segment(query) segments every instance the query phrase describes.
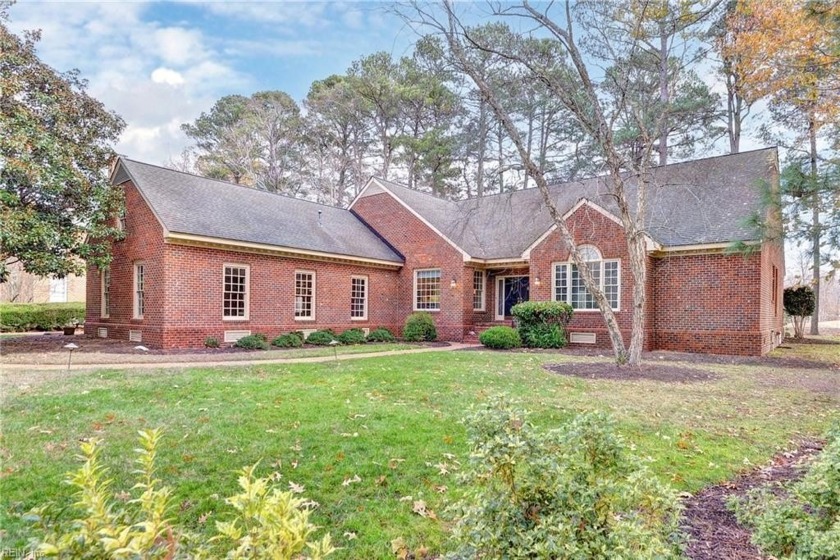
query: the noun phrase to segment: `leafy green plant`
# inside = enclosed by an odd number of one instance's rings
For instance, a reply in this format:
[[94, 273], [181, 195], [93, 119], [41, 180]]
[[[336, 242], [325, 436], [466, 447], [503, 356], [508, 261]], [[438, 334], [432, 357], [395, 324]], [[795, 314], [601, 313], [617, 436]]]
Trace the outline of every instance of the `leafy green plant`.
[[271, 343], [272, 346], [283, 348], [295, 348], [303, 346], [304, 343], [302, 338], [295, 333], [286, 333], [288, 334], [283, 334], [273, 339]]
[[337, 338], [342, 344], [350, 345], [363, 344], [367, 341], [364, 332], [359, 328], [351, 328], [341, 333]]
[[498, 349], [507, 349], [522, 347], [522, 341], [519, 334], [516, 329], [505, 326], [493, 326], [479, 334], [479, 340], [481, 344], [489, 348]]
[[784, 488], [766, 488], [750, 492], [746, 498], [730, 500], [729, 505], [734, 511], [739, 522], [753, 528], [752, 541], [765, 554], [778, 558], [810, 560], [840, 559], [840, 423], [829, 434], [829, 442], [802, 479]]
[[224, 557], [235, 559], [273, 558], [283, 560], [303, 558], [320, 559], [334, 552], [329, 533], [314, 543], [312, 537], [317, 528], [310, 521], [304, 500], [272, 486], [269, 479], [255, 477], [256, 465], [242, 468], [238, 481], [242, 492], [224, 500], [236, 511], [231, 521], [216, 522], [216, 534], [207, 543], [185, 529], [174, 517], [172, 491], [158, 479], [155, 466], [161, 430], [139, 431], [140, 447], [137, 451], [137, 481], [130, 492], [113, 493], [109, 473], [100, 461], [101, 440], [93, 439], [80, 443], [83, 464], [77, 471], [68, 474], [67, 483], [76, 489], [77, 500], [69, 510], [51, 503], [34, 509], [29, 517], [41, 535], [36, 541], [38, 554], [63, 558], [100, 559], [142, 558], [147, 559], [206, 559]]
[[208, 348], [218, 348], [220, 347], [220, 343], [218, 339], [214, 337], [210, 336], [209, 336], [205, 338], [204, 342], [204, 346]]
[[254, 333], [252, 336], [264, 342], [268, 342], [268, 338], [266, 334], [262, 333]]
[[437, 333], [433, 317], [430, 313], [424, 312], [416, 312], [409, 315], [406, 319], [404, 324], [402, 336], [405, 341], [412, 342], [433, 341], [437, 339]]
[[813, 314], [816, 303], [814, 291], [810, 286], [797, 286], [784, 289], [783, 297], [783, 306], [787, 314], [792, 317], [794, 324], [794, 328], [795, 338], [800, 339], [804, 338], [804, 323], [805, 319]]
[[525, 302], [514, 305], [511, 309], [522, 341], [525, 346], [535, 348], [557, 348], [565, 346], [567, 342], [566, 331], [566, 326], [572, 317], [573, 311], [571, 306], [563, 302], [544, 301], [540, 302]]
[[333, 342], [336, 338], [334, 332], [329, 329], [313, 331], [306, 339], [306, 343], [316, 345], [328, 345]]
[[368, 334], [366, 338], [367, 342], [372, 343], [389, 343], [396, 342], [396, 339], [392, 332], [386, 328], [382, 327], [377, 327]]
[[466, 494], [453, 508], [457, 521], [452, 535], [457, 545], [454, 558], [572, 558], [605, 559], [613, 558], [662, 559], [679, 557], [678, 526], [679, 506], [675, 492], [660, 483], [636, 458], [629, 454], [612, 421], [603, 413], [582, 414], [558, 429], [545, 432], [537, 432], [524, 412], [516, 409], [503, 399], [492, 399], [490, 403], [479, 408], [466, 418], [470, 449], [470, 459], [462, 480]]
[[255, 350], [266, 350], [270, 347], [262, 335], [255, 334], [242, 337], [233, 344], [234, 347]]
[[85, 316], [85, 303], [45, 303], [43, 304], [0, 304], [0, 330], [7, 332], [22, 332], [36, 330], [48, 331], [60, 329], [66, 325], [78, 323], [77, 319]]

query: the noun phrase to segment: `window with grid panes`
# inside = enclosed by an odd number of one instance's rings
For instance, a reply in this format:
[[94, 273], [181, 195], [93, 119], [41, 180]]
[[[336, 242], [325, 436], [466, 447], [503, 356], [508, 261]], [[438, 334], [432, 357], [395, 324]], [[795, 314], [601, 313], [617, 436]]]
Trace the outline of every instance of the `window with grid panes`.
[[[598, 308], [593, 296], [586, 288], [581, 274], [578, 269], [572, 262], [554, 264], [554, 300], [569, 303], [574, 309], [583, 310], [594, 310]], [[580, 246], [579, 251], [589, 267], [593, 277], [603, 292], [613, 310], [618, 310], [620, 303], [620, 269], [618, 260], [602, 260], [600, 252], [593, 246]]]
[[314, 319], [315, 281], [315, 276], [314, 272], [303, 272], [299, 271], [295, 273], [295, 320], [303, 320]]
[[415, 310], [440, 310], [441, 285], [441, 273], [440, 269], [433, 269], [429, 270], [415, 270]]
[[367, 277], [355, 276], [351, 278], [351, 319], [357, 319], [361, 320], [367, 318]]
[[106, 267], [107, 268], [102, 269], [100, 277], [101, 285], [101, 318], [108, 318], [110, 315], [110, 286], [111, 280], [110, 269]]
[[249, 267], [242, 265], [225, 265], [223, 275], [223, 319], [247, 319], [248, 315]]
[[134, 281], [133, 316], [137, 319], [143, 319], [145, 308], [145, 267], [143, 262], [134, 264]]
[[473, 310], [478, 311], [485, 311], [485, 272], [480, 270], [475, 270], [473, 276]]

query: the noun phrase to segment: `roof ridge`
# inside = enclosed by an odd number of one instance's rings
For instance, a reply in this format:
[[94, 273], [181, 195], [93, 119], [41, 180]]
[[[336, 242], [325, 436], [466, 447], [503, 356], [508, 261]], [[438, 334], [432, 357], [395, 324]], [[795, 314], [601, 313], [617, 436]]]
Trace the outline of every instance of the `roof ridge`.
[[280, 197], [332, 209], [348, 211], [348, 209], [323, 203], [300, 198], [286, 194], [264, 190], [224, 180], [203, 176], [196, 173], [188, 172], [170, 168], [160, 165], [144, 162], [130, 158], [121, 154], [117, 154], [119, 158], [137, 164], [155, 168], [174, 173], [194, 177], [202, 180], [209, 181], [223, 185], [241, 188], [251, 191]]

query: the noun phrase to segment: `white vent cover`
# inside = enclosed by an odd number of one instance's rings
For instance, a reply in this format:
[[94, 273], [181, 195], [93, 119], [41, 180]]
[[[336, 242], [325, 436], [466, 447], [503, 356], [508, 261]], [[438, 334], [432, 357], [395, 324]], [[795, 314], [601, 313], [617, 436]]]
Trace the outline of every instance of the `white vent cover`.
[[318, 329], [303, 329], [299, 332], [302, 332], [304, 337], [304, 340], [311, 334], [317, 330]]
[[366, 336], [370, 334], [370, 328], [363, 328], [361, 329], [365, 336]]
[[142, 331], [138, 330], [129, 330], [129, 341], [132, 342], [142, 342]]
[[246, 336], [250, 336], [251, 332], [250, 330], [225, 330], [224, 333], [224, 342], [229, 343], [233, 343]]
[[574, 332], [570, 334], [570, 343], [589, 344], [596, 344], [596, 333], [588, 333]]
[[100, 338], [107, 338], [108, 336], [108, 330], [107, 328], [99, 327], [101, 328], [97, 328], [97, 336]]

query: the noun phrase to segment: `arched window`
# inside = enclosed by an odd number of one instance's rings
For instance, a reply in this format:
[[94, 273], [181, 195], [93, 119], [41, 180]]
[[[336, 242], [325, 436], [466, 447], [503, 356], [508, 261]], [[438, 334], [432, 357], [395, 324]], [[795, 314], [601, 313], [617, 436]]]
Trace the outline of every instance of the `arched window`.
[[[597, 305], [594, 298], [585, 287], [583, 279], [575, 265], [570, 262], [554, 263], [553, 286], [553, 297], [555, 301], [562, 301], [568, 303], [576, 310], [597, 310]], [[600, 251], [594, 245], [580, 245], [578, 250], [582, 258], [588, 265], [594, 278], [607, 298], [613, 310], [619, 310], [620, 298], [620, 261], [616, 259], [603, 259]]]

